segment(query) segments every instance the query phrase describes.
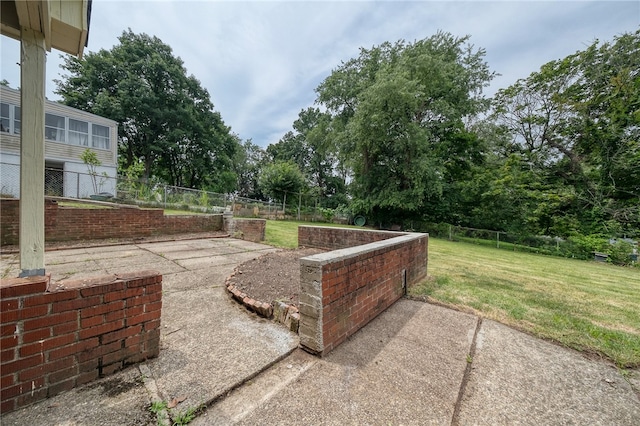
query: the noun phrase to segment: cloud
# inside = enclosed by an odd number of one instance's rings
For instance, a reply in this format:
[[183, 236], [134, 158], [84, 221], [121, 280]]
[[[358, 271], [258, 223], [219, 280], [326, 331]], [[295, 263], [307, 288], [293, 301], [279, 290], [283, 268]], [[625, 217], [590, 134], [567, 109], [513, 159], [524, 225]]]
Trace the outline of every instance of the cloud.
[[[173, 48], [174, 54], [182, 59], [189, 74], [193, 74], [210, 93], [215, 107], [235, 133], [262, 146], [276, 142], [290, 129], [300, 110], [312, 106], [316, 96], [314, 90], [341, 62], [358, 56], [360, 47], [370, 48], [386, 41], [394, 42], [401, 39], [411, 42], [428, 37], [441, 30], [460, 36], [470, 35], [473, 45], [486, 49], [486, 59], [492, 70], [501, 74], [487, 91], [488, 95], [528, 75], [550, 60], [559, 59], [584, 48], [595, 39], [610, 40], [614, 35], [637, 30], [640, 23], [640, 2], [580, 1], [406, 1], [259, 1], [249, 2], [227, 1], [138, 1], [94, 1], [88, 51], [110, 49], [125, 30], [154, 35]], [[19, 51], [17, 43], [2, 36], [2, 78], [8, 79], [13, 87], [19, 85]], [[58, 78], [60, 59], [55, 51], [47, 59], [47, 95], [54, 99], [52, 78]]]

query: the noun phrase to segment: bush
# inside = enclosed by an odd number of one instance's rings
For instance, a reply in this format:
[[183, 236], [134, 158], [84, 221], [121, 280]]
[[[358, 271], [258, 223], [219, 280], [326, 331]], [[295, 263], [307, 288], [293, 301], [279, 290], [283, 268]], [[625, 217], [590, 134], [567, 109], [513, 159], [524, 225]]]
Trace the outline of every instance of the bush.
[[633, 250], [633, 246], [629, 243], [622, 241], [618, 241], [610, 245], [605, 252], [608, 256], [607, 261], [616, 265], [625, 266], [632, 264], [630, 256]]
[[594, 252], [601, 252], [606, 253], [609, 245], [607, 239], [599, 235], [589, 235], [585, 236], [581, 235], [577, 235], [569, 238], [570, 243], [568, 250], [565, 250], [566, 255], [581, 259], [591, 259]]

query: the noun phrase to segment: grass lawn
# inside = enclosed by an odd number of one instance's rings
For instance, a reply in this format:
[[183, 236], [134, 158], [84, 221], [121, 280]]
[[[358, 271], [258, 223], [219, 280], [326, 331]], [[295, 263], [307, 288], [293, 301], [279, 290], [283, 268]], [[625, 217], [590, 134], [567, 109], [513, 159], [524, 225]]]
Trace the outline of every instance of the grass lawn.
[[105, 204], [92, 203], [88, 202], [76, 201], [78, 202], [72, 201], [59, 201], [57, 206], [71, 208], [94, 209], [109, 209], [113, 208], [112, 206]]
[[[428, 300], [482, 316], [584, 352], [600, 355], [612, 360], [620, 367], [640, 367], [640, 269], [518, 252], [512, 252], [479, 245], [430, 238], [428, 271], [430, 278], [411, 289], [413, 296], [426, 296]], [[266, 242], [278, 247], [297, 248], [297, 228], [302, 222], [267, 221]]]
[[265, 232], [265, 243], [277, 247], [290, 249], [298, 247], [298, 237], [297, 230], [299, 225], [318, 226], [332, 226], [337, 227], [360, 228], [352, 225], [342, 225], [326, 223], [316, 222], [281, 221], [271, 220], [267, 220]]

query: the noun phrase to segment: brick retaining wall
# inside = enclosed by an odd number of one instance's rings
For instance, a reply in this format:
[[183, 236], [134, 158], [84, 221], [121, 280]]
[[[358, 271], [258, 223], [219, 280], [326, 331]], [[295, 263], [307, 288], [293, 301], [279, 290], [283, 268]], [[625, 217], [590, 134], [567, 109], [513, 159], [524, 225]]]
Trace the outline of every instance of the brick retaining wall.
[[1, 368], [0, 412], [5, 413], [118, 371], [128, 365], [158, 356], [162, 299], [162, 276], [155, 272], [145, 271], [135, 273], [95, 278], [90, 280], [65, 282], [64, 288], [47, 289], [50, 277], [3, 279], [0, 285], [0, 310], [1, 332], [0, 348]]
[[311, 352], [323, 355], [329, 352], [361, 328], [405, 294], [407, 288], [426, 278], [427, 272], [428, 234], [360, 230], [354, 229], [300, 226], [298, 232], [299, 245], [303, 246], [337, 250], [303, 258], [299, 261], [301, 265], [300, 323], [299, 328], [300, 344]]
[[[45, 241], [57, 241], [118, 238], [139, 238], [157, 235], [202, 232], [221, 231], [223, 227], [222, 214], [202, 215], [175, 215], [165, 216], [162, 209], [141, 209], [134, 207], [120, 207], [93, 209], [60, 207], [55, 200], [46, 199], [45, 204]], [[19, 241], [19, 199], [0, 199], [0, 245], [17, 245]]]
[[363, 229], [328, 227], [304, 226], [299, 226], [298, 231], [298, 247], [305, 247], [319, 248], [327, 250], [333, 250], [357, 246], [396, 237], [406, 233], [391, 231], [383, 231]]
[[232, 237], [246, 240], [254, 242], [261, 242], [265, 240], [266, 220], [264, 219], [242, 219], [234, 218], [230, 221], [230, 225], [227, 230]]

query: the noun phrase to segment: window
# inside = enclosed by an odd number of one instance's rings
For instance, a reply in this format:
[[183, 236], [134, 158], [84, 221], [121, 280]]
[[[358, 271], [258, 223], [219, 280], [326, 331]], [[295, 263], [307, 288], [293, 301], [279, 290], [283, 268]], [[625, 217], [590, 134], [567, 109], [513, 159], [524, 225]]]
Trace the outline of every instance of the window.
[[13, 105], [5, 103], [0, 103], [0, 132], [19, 134], [20, 132], [20, 107]]
[[5, 103], [0, 103], [0, 131], [9, 133], [11, 128], [10, 123], [11, 123], [10, 112], [10, 105]]
[[[110, 150], [111, 146], [110, 139], [111, 131], [110, 127], [59, 115], [47, 113], [45, 115], [45, 139], [51, 141], [60, 142], [87, 147], [91, 147], [97, 149]], [[2, 102], [0, 105], [0, 131], [6, 133], [20, 134], [21, 128], [21, 107]]]
[[45, 139], [61, 142], [65, 142], [65, 117], [55, 115], [46, 113], [45, 116]]
[[21, 108], [17, 106], [14, 106], [14, 118], [13, 125], [14, 123], [13, 133], [18, 134], [20, 134], [21, 126]]
[[71, 119], [69, 119], [69, 143], [84, 146], [88, 146], [89, 136], [88, 129], [90, 124], [87, 122]]
[[92, 147], [96, 148], [105, 149], [110, 149], [109, 131], [108, 127], [95, 124], [92, 124]]

